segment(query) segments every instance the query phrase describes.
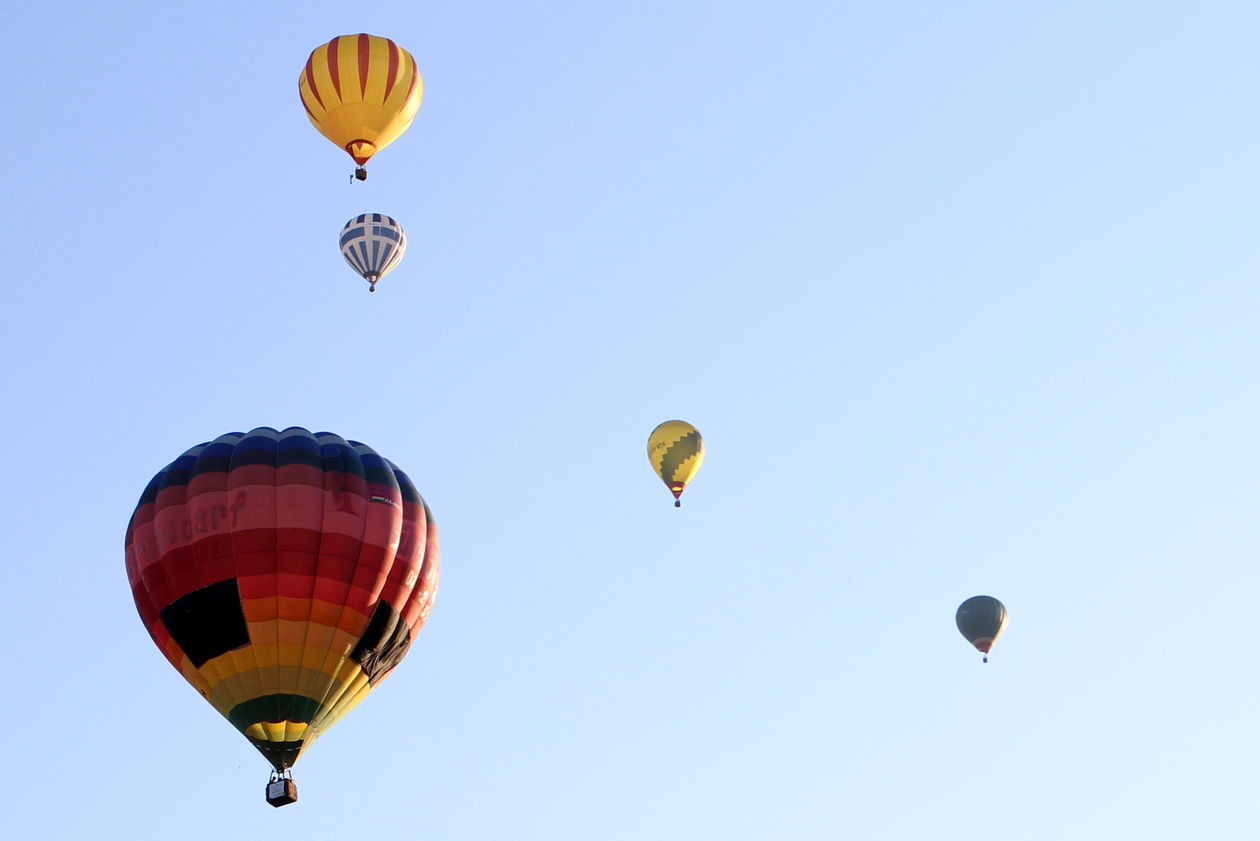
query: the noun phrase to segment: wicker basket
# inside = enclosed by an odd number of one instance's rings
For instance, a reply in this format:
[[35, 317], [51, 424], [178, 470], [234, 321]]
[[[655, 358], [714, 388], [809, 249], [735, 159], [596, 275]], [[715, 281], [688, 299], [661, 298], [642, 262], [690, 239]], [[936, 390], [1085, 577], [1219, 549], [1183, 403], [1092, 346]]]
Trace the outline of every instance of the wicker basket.
[[285, 778], [271, 781], [266, 788], [266, 801], [274, 807], [278, 807], [296, 802], [298, 798], [297, 786], [294, 780]]

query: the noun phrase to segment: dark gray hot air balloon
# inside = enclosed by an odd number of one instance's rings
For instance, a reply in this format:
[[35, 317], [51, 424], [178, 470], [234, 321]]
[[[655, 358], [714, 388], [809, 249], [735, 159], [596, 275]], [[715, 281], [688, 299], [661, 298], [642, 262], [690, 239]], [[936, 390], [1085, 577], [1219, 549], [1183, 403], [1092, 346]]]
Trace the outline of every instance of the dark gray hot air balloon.
[[370, 291], [374, 292], [376, 283], [399, 264], [406, 250], [407, 239], [402, 227], [391, 217], [378, 213], [365, 213], [353, 218], [347, 222], [340, 236], [340, 245], [343, 256], [351, 267], [370, 283]]
[[980, 651], [986, 655], [983, 659], [987, 663], [988, 659], [987, 655], [993, 645], [1005, 630], [1008, 619], [1008, 614], [1003, 604], [995, 598], [981, 595], [969, 598], [961, 604], [956, 613], [956, 624], [962, 635]]

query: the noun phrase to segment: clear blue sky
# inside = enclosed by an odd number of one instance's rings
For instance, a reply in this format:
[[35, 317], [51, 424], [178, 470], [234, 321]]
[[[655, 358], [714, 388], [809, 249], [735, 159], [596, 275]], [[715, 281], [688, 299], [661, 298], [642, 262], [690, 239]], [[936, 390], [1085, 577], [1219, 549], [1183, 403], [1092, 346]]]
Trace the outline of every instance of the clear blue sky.
[[[1260, 458], [1260, 119], [1255, 42], [1260, 6], [1244, 2], [353, 3], [20, 3], [8, 11], [0, 67], [10, 163], [0, 199], [6, 259], [2, 321], [7, 550], [0, 837], [45, 839], [422, 838], [428, 841], [832, 841], [836, 839], [1252, 839], [1256, 827]], [[149, 476], [192, 444], [260, 425], [322, 428], [366, 442], [410, 473], [441, 525], [444, 579], [431, 620], [399, 670], [302, 758], [300, 804], [274, 811], [261, 800], [268, 765], [157, 653], [136, 615], [123, 573], [123, 528]], [[362, 31], [389, 36], [416, 54], [427, 97], [412, 130], [373, 160], [369, 182], [347, 184], [353, 164], [306, 122], [295, 83], [310, 49], [336, 35]], [[393, 214], [409, 231], [408, 257], [372, 296], [337, 254], [340, 226], [365, 210]], [[646, 433], [675, 416], [703, 430], [709, 455], [680, 512], [645, 461]], [[953, 629], [956, 604], [979, 592], [1003, 599], [1012, 620], [988, 667]]]

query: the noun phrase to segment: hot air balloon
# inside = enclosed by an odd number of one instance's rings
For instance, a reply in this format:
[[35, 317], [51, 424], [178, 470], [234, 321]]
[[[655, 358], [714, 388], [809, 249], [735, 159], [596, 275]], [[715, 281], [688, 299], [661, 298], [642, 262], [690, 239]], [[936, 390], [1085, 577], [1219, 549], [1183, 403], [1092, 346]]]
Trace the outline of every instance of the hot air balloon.
[[647, 444], [648, 458], [653, 468], [674, 495], [676, 508], [681, 506], [680, 496], [701, 466], [704, 456], [704, 443], [699, 431], [688, 422], [677, 420], [670, 420], [659, 425], [650, 434]]
[[384, 679], [404, 657], [430, 612], [439, 580], [438, 533], [427, 506], [406, 474], [365, 445], [331, 434], [292, 427], [280, 432], [263, 426], [248, 433], [232, 432], [189, 449], [150, 480], [128, 524], [125, 540], [126, 569], [139, 615], [157, 646], [184, 678], [265, 756], [273, 767], [267, 801], [278, 807], [298, 797], [290, 769], [313, 742]]
[[410, 126], [421, 104], [423, 83], [413, 56], [389, 39], [366, 34], [340, 36], [313, 50], [299, 78], [299, 92], [308, 116], [317, 129], [338, 147], [343, 149], [359, 164], [354, 176], [363, 181], [367, 176], [364, 164], [376, 153], [398, 138]]
[[980, 595], [972, 597], [962, 603], [956, 612], [956, 625], [964, 637], [981, 652], [985, 654], [982, 662], [988, 663], [987, 654], [1006, 628], [1008, 617], [1006, 609], [1000, 601], [993, 597]]
[[401, 261], [407, 245], [406, 235], [401, 226], [391, 217], [377, 213], [366, 213], [355, 217], [348, 221], [341, 232], [340, 243], [342, 255], [352, 268], [370, 283], [369, 292], [375, 291], [377, 281], [395, 268]]

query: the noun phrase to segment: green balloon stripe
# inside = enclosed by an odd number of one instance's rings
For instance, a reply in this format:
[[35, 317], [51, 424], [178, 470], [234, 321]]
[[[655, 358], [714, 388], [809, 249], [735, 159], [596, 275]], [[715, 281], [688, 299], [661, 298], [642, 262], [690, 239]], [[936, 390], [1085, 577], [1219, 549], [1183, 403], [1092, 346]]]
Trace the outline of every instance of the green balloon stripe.
[[676, 481], [675, 476], [676, 472], [688, 459], [697, 454], [700, 447], [700, 438], [696, 431], [686, 433], [677, 441], [667, 447], [661, 461], [661, 475], [666, 483]]

